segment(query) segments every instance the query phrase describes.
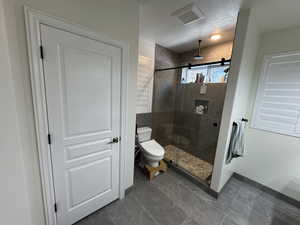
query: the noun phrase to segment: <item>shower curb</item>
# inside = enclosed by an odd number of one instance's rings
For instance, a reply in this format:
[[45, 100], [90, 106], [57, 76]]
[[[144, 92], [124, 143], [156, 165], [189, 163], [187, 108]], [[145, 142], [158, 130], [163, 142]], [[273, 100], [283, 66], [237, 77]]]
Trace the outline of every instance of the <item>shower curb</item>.
[[183, 169], [177, 166], [176, 165], [176, 164], [166, 161], [165, 161], [169, 167], [176, 171], [177, 172], [196, 185], [208, 194], [213, 197], [217, 199], [219, 195], [220, 194], [210, 188], [209, 184], [208, 184], [196, 177], [192, 175]]

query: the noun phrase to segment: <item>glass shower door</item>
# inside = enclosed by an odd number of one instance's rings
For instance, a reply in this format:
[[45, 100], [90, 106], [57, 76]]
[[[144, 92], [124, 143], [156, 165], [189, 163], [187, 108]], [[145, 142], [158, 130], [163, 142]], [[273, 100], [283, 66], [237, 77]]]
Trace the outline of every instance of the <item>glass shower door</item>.
[[[226, 85], [227, 75], [224, 71], [229, 65], [218, 65], [194, 67], [192, 68], [162, 70], [155, 73], [153, 99], [153, 137], [166, 149], [165, 160], [196, 178], [209, 183], [212, 173], [221, 118], [226, 89]], [[196, 82], [199, 78], [203, 78], [200, 82]]]

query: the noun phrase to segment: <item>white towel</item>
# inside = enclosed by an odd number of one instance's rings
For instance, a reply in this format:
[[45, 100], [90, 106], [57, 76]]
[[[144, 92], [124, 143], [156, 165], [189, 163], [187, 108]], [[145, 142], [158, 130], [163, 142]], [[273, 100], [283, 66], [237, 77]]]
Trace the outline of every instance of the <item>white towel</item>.
[[242, 157], [244, 154], [244, 136], [245, 122], [241, 121], [235, 121], [233, 126], [231, 135], [230, 142], [227, 154], [226, 160], [226, 164], [229, 164], [233, 158]]

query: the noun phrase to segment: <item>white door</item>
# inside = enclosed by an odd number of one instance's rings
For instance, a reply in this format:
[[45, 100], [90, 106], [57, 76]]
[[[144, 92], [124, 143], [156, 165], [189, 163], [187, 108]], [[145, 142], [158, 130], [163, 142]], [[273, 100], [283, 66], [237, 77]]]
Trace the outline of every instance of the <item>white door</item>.
[[114, 138], [120, 136], [120, 105], [121, 61], [121, 49], [116, 47], [93, 40], [85, 37], [50, 27], [45, 25], [41, 25], [41, 34], [44, 51], [44, 57], [43, 61], [45, 78], [45, 84], [49, 129], [51, 136], [51, 153], [53, 169], [55, 196], [57, 204], [57, 219], [59, 225], [70, 225], [119, 197], [119, 142], [111, 143]]

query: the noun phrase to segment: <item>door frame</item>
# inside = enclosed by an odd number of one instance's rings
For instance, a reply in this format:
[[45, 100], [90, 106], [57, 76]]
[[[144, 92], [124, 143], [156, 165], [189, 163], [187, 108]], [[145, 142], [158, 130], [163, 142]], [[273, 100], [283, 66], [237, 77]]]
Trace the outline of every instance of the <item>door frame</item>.
[[54, 17], [46, 14], [46, 13], [24, 6], [28, 53], [30, 69], [31, 82], [34, 113], [38, 153], [42, 187], [43, 199], [45, 216], [47, 225], [58, 225], [54, 208], [55, 200], [55, 196], [52, 169], [51, 156], [50, 147], [48, 143], [48, 124], [44, 77], [44, 74], [42, 62], [40, 55], [40, 50], [41, 36], [40, 25], [42, 24], [66, 31], [104, 43], [121, 49], [122, 54], [121, 71], [121, 119], [120, 130], [121, 134], [120, 151], [119, 176], [119, 199], [125, 198], [125, 190], [125, 153], [127, 141], [126, 132], [127, 124], [126, 120], [127, 112], [127, 89], [129, 62], [129, 44], [122, 42], [113, 40], [105, 35], [94, 32], [80, 25], [69, 23], [60, 18]]

